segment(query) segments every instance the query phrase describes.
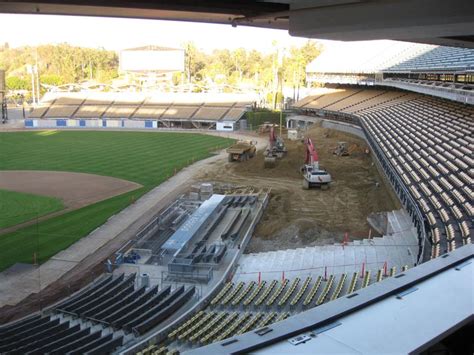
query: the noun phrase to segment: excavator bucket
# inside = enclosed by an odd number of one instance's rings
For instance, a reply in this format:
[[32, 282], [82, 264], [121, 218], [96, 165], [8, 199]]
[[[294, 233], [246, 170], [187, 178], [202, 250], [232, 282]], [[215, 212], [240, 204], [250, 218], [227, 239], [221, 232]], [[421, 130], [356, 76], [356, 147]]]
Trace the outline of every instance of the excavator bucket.
[[264, 158], [264, 167], [267, 168], [271, 168], [275, 167], [276, 163], [276, 157], [270, 156]]

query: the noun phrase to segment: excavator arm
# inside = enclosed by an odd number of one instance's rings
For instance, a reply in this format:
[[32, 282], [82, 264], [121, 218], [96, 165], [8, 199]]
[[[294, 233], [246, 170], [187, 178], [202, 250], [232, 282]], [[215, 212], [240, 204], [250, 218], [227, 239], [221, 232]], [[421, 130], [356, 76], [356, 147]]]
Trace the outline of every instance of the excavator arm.
[[309, 165], [313, 165], [314, 163], [318, 163], [319, 160], [317, 152], [312, 141], [309, 137], [305, 139], [306, 151], [305, 164]]

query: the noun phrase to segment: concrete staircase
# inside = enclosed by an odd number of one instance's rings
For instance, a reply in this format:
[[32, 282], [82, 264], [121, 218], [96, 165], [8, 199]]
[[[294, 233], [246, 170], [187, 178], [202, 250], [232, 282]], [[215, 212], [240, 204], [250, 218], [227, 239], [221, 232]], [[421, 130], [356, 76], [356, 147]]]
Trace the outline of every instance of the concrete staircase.
[[326, 274], [339, 275], [343, 273], [351, 274], [357, 271], [361, 274], [362, 270], [371, 270], [373, 278], [386, 262], [388, 270], [395, 266], [398, 273], [404, 265], [412, 267], [416, 261], [416, 257], [418, 249], [416, 230], [412, 224], [409, 215], [403, 210], [387, 212], [388, 221], [387, 234], [382, 237], [352, 241], [345, 244], [337, 244], [302, 248], [251, 254], [246, 254], [241, 257], [238, 268], [234, 276], [234, 281], [257, 281], [259, 277], [263, 280], [269, 280], [286, 278], [305, 277], [310, 276], [315, 277]]

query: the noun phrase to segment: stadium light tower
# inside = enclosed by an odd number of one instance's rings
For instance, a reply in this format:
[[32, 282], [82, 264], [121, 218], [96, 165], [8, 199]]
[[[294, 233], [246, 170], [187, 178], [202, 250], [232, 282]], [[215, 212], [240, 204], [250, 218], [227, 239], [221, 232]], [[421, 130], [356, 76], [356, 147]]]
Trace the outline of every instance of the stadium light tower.
[[34, 105], [36, 104], [35, 99], [35, 84], [34, 73], [33, 66], [31, 65], [27, 65], [27, 73], [31, 75], [31, 88], [33, 104]]

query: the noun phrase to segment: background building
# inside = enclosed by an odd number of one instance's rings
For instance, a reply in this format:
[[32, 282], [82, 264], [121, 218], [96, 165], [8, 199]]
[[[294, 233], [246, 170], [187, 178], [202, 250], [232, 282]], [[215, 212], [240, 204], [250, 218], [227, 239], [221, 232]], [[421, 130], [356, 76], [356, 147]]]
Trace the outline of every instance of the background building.
[[185, 53], [184, 49], [155, 46], [147, 46], [127, 49], [120, 52], [119, 65], [119, 70], [125, 77], [125, 82], [130, 85], [135, 85], [141, 89], [149, 89], [162, 88], [172, 84], [172, 79], [173, 73], [184, 72], [185, 57]]

